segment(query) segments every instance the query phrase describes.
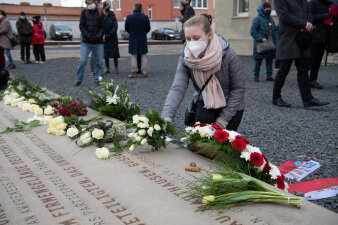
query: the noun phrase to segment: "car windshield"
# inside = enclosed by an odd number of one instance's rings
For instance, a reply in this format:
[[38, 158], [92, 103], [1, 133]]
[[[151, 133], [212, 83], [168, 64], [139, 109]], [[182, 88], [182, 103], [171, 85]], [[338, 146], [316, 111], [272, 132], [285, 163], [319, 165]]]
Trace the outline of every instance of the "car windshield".
[[168, 29], [164, 30], [168, 33], [175, 33], [174, 30]]
[[55, 26], [55, 30], [58, 31], [70, 31], [70, 28], [68, 26], [62, 25], [57, 25], [59, 26]]

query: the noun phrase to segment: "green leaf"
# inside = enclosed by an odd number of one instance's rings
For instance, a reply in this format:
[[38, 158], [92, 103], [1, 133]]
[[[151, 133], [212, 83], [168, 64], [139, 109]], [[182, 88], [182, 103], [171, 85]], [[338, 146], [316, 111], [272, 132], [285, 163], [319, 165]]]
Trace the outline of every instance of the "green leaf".
[[30, 131], [32, 129], [30, 125], [28, 124], [23, 126], [23, 130], [28, 131]]
[[38, 120], [34, 120], [32, 121], [31, 121], [27, 124], [31, 127], [36, 127], [40, 125], [40, 121]]

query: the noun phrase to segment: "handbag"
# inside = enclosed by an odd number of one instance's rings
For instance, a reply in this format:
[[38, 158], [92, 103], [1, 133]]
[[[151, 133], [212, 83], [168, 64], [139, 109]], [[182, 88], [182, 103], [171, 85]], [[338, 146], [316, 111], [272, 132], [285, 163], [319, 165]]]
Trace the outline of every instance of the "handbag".
[[298, 46], [301, 50], [305, 50], [309, 48], [312, 42], [312, 37], [309, 32], [304, 32], [298, 31], [298, 33], [296, 35], [296, 42]]
[[12, 46], [14, 47], [14, 46], [18, 45], [18, 41], [16, 37], [14, 35], [13, 37], [8, 39], [10, 40]]
[[195, 123], [196, 110], [197, 102], [199, 99], [202, 93], [206, 86], [209, 82], [213, 76], [214, 75], [211, 75], [203, 86], [200, 90], [200, 91], [197, 97], [195, 95], [194, 97], [190, 102], [187, 107], [185, 114], [185, 120], [184, 122], [186, 126], [193, 126]]
[[256, 42], [256, 49], [257, 53], [261, 54], [264, 53], [270, 52], [275, 50], [276, 48], [272, 38], [271, 34], [269, 34], [267, 41], [263, 42]]
[[310, 32], [312, 39], [312, 44], [325, 44], [327, 41], [327, 28], [326, 26], [322, 26], [318, 25]]

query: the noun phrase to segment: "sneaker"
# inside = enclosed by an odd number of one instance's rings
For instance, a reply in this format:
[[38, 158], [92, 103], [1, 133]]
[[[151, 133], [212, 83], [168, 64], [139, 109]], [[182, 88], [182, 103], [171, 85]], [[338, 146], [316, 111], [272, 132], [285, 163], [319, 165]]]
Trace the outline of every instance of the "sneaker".
[[259, 78], [258, 77], [254, 77], [253, 81], [255, 82], [259, 82]]
[[266, 77], [266, 81], [272, 81], [276, 80], [272, 77], [268, 77], [267, 79]]
[[9, 64], [7, 68], [9, 69], [13, 69], [16, 68], [15, 64], [13, 63], [11, 64]]
[[40, 61], [40, 64], [45, 64], [45, 61]]
[[40, 61], [35, 61], [35, 64], [40, 64]]
[[74, 84], [74, 86], [80, 86], [81, 84], [81, 82], [80, 81], [76, 81]]

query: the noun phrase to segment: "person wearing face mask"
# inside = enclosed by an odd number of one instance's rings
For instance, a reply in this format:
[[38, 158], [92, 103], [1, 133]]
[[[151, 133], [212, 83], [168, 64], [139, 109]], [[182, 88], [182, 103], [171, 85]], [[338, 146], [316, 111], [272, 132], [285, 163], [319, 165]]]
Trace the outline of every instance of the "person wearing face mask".
[[76, 77], [75, 86], [80, 86], [82, 82], [89, 54], [92, 52], [92, 54], [95, 58], [95, 74], [94, 80], [96, 85], [99, 85], [101, 79], [103, 74], [103, 56], [104, 52], [103, 37], [104, 33], [103, 26], [103, 22], [104, 16], [102, 10], [98, 8], [98, 0], [86, 0], [87, 8], [82, 10], [80, 18], [80, 23], [79, 27], [81, 32], [82, 40], [81, 38], [80, 53], [80, 59], [78, 64], [78, 68]]
[[110, 73], [109, 64], [109, 58], [113, 58], [114, 60], [115, 70], [115, 74], [119, 74], [118, 67], [118, 58], [120, 58], [120, 55], [118, 45], [118, 41], [117, 32], [118, 26], [116, 18], [114, 12], [110, 10], [110, 5], [106, 2], [103, 3], [104, 15], [104, 24], [103, 22], [104, 30], [104, 56], [106, 69], [106, 73]]
[[21, 12], [18, 20], [16, 23], [16, 27], [18, 32], [20, 45], [21, 49], [21, 59], [23, 63], [30, 63], [30, 48], [32, 40], [33, 28], [30, 22], [27, 21], [26, 16], [24, 12]]
[[[183, 16], [180, 20], [182, 24], [182, 28], [184, 27], [184, 23], [188, 20], [195, 15], [195, 12], [192, 6], [190, 5], [191, 1], [192, 0], [185, 0], [181, 2], [181, 6], [184, 8], [181, 11], [182, 16]], [[184, 29], [182, 29], [181, 38], [181, 39], [184, 44], [185, 40]]]
[[36, 61], [34, 62], [37, 64], [44, 64], [46, 60], [45, 52], [44, 49], [45, 37], [45, 33], [43, 25], [41, 21], [40, 22], [40, 17], [39, 15], [32, 17], [33, 25], [33, 34], [32, 39], [33, 51], [35, 58]]
[[5, 11], [1, 10], [0, 11], [0, 44], [4, 49], [6, 55], [9, 61], [9, 66], [8, 64], [7, 68], [12, 69], [16, 68], [10, 50], [14, 48], [13, 47], [11, 43], [10, 38], [13, 38], [13, 34], [11, 26], [9, 21], [7, 18]]
[[[196, 102], [196, 112], [194, 121], [204, 123], [215, 123], [229, 130], [237, 130], [242, 118], [244, 109], [245, 83], [244, 73], [242, 69], [243, 65], [233, 49], [229, 47], [229, 42], [223, 37], [212, 32], [211, 29], [211, 20], [203, 15], [197, 15], [186, 21], [184, 26], [186, 42], [179, 60], [174, 80], [165, 102], [161, 115], [166, 121], [172, 121], [176, 114], [184, 97], [189, 84], [189, 80], [192, 80], [195, 91], [192, 101]], [[201, 96], [198, 99], [198, 94], [205, 84], [205, 89], [201, 92]]]
[[259, 5], [257, 9], [258, 16], [254, 18], [250, 31], [250, 33], [253, 39], [253, 57], [255, 61], [254, 64], [254, 76], [253, 80], [258, 83], [259, 81], [260, 67], [264, 58], [266, 61], [266, 81], [274, 81], [274, 78], [272, 76], [272, 70], [273, 60], [276, 56], [276, 51], [274, 50], [264, 53], [257, 53], [257, 42], [266, 42], [270, 35], [276, 45], [277, 35], [277, 30], [274, 21], [270, 16], [271, 12], [271, 7], [270, 3], [266, 2]]

